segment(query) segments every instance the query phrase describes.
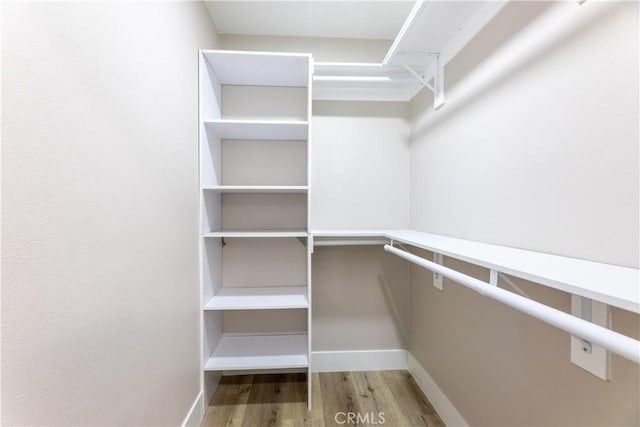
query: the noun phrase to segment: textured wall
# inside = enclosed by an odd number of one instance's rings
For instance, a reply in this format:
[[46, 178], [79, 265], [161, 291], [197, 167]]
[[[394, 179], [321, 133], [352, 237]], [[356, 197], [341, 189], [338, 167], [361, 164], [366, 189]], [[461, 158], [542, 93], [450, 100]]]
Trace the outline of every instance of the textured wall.
[[575, 2], [515, 2], [506, 7], [446, 68], [446, 106], [434, 113], [430, 94], [425, 90], [412, 102], [411, 197], [411, 227], [419, 230], [510, 246], [633, 267], [640, 266], [639, 232], [640, 198], [639, 149], [638, 2], [589, 2], [579, 5]]
[[[412, 102], [411, 195], [411, 228], [441, 234], [633, 267], [638, 267], [639, 164], [638, 159], [638, 2], [512, 2], [446, 68], [446, 106], [433, 113], [431, 96], [425, 91]], [[471, 425], [639, 425], [639, 366], [613, 355], [611, 382], [602, 381], [569, 362], [570, 335], [446, 280], [444, 293], [431, 287], [432, 273], [412, 266], [410, 350]], [[565, 311], [571, 311], [569, 294], [519, 280], [518, 284], [535, 299]], [[616, 308], [612, 312], [613, 329], [638, 339], [640, 320], [637, 315]], [[487, 281], [488, 271], [448, 259], [445, 264]]]
[[2, 425], [180, 425], [200, 390], [197, 178], [197, 48], [215, 48], [218, 35], [203, 4], [199, 2], [2, 3], [2, 13]]

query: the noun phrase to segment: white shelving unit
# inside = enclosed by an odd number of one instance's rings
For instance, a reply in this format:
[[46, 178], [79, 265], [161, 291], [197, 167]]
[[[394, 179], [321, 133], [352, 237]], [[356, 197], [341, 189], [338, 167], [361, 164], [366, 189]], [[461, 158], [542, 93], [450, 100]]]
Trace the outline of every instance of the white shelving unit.
[[[310, 255], [308, 222], [309, 206], [309, 122], [311, 115], [311, 81], [312, 59], [310, 55], [205, 50], [200, 52], [200, 202], [201, 209], [200, 250], [201, 255], [203, 390], [206, 405], [224, 371], [308, 369], [310, 349]], [[229, 326], [238, 315], [252, 319], [240, 325]], [[286, 329], [274, 332], [280, 326]]]

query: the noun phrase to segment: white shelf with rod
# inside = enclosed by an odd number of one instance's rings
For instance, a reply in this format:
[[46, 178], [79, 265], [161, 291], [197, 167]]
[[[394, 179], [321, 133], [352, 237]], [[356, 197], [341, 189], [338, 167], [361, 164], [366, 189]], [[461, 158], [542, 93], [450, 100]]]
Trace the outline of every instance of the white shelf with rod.
[[591, 299], [635, 313], [640, 313], [640, 270], [632, 268], [515, 248], [444, 236], [407, 229], [347, 230], [312, 230], [311, 234], [314, 241], [320, 238], [331, 238], [337, 241], [344, 238], [356, 238], [368, 240], [378, 238], [420, 248], [526, 280], [569, 293]]
[[418, 256], [397, 248], [392, 245], [384, 245], [385, 250], [421, 267], [432, 271], [475, 291], [481, 295], [488, 297], [558, 328], [588, 342], [589, 346], [593, 343], [613, 352], [634, 362], [640, 364], [640, 342], [637, 340], [586, 320], [580, 318], [525, 297], [500, 288], [495, 285], [477, 279]]
[[636, 313], [640, 313], [640, 271], [636, 269], [574, 258], [454, 238], [409, 230], [393, 230], [385, 233], [386, 237], [397, 242], [408, 244], [465, 261], [566, 292], [595, 300]]
[[[393, 230], [313, 230], [310, 235], [313, 242], [327, 240], [330, 245], [375, 244], [376, 239], [382, 240], [385, 250], [475, 291], [570, 333], [573, 341], [592, 343], [640, 364], [640, 341], [609, 329], [607, 324], [602, 325], [583, 319], [574, 311], [570, 314], [530, 299], [526, 294], [520, 295], [498, 287], [498, 277], [502, 274], [521, 278], [545, 286], [566, 292], [588, 303], [592, 301], [640, 314], [640, 269], [633, 268], [479, 242], [432, 234], [409, 229]], [[409, 246], [424, 249], [438, 255], [457, 259], [486, 268], [490, 271], [489, 280], [485, 282], [469, 276], [442, 265], [442, 259], [436, 262], [425, 259], [410, 252]], [[582, 366], [601, 378], [606, 379], [608, 374], [600, 375], [598, 365]], [[441, 284], [437, 285], [434, 275], [434, 286], [443, 289]], [[582, 365], [574, 360], [572, 351], [570, 361]], [[515, 286], [509, 279], [505, 279], [511, 286]]]

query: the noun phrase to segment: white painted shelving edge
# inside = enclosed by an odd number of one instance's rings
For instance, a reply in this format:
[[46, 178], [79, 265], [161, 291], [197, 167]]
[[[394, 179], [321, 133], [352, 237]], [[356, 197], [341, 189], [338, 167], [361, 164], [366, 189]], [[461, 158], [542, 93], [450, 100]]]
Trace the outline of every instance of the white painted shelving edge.
[[278, 369], [308, 367], [307, 346], [307, 334], [297, 335], [265, 335], [243, 336], [223, 336], [210, 358], [206, 361], [204, 370], [236, 370], [259, 369]]
[[209, 237], [244, 238], [271, 238], [284, 237], [282, 238], [291, 237], [307, 237], [308, 233], [304, 230], [245, 230], [241, 231], [237, 230], [223, 230], [205, 233], [202, 236], [206, 238]]
[[223, 193], [308, 193], [308, 186], [288, 186], [266, 185], [221, 185], [219, 186], [215, 186], [203, 187], [202, 189], [206, 191], [213, 191]]
[[307, 140], [308, 136], [308, 121], [255, 120], [216, 119], [203, 120], [204, 125], [222, 139], [235, 140]]
[[229, 287], [220, 289], [217, 294], [208, 301], [204, 307], [204, 310], [235, 310], [258, 309], [287, 309], [308, 308], [307, 288], [303, 286], [299, 287], [285, 286], [281, 287]]
[[311, 234], [315, 237], [382, 237], [402, 243], [418, 247], [517, 277], [570, 293], [595, 300], [636, 313], [640, 313], [640, 270], [632, 268], [502, 246], [449, 237], [406, 229], [407, 230], [312, 230]]

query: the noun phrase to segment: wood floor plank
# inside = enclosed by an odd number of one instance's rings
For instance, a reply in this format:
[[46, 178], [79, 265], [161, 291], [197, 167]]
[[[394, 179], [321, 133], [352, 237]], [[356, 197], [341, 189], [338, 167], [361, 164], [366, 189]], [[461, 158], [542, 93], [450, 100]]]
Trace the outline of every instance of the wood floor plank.
[[292, 373], [288, 374], [284, 374], [285, 380], [282, 385], [284, 396], [282, 414], [282, 419], [286, 421], [293, 420], [304, 420], [311, 417], [310, 416], [307, 406], [307, 373]]
[[312, 373], [312, 397], [311, 418], [313, 421], [320, 420], [324, 427], [324, 414], [323, 410], [324, 406], [323, 399], [323, 395], [320, 383], [320, 373]]
[[340, 423], [341, 420], [336, 421], [336, 415], [339, 413], [356, 413], [360, 410], [360, 406], [357, 393], [350, 372], [330, 372], [320, 374], [320, 386], [323, 397], [323, 414], [326, 426], [332, 426], [345, 425]]
[[284, 397], [283, 388], [284, 384], [284, 375], [254, 375], [253, 383], [242, 421], [242, 427], [254, 427], [258, 426], [273, 427], [280, 425], [282, 421], [282, 413]]
[[253, 381], [253, 375], [243, 375], [241, 376], [230, 376], [222, 377], [215, 393], [206, 412], [202, 426], [210, 427], [240, 425], [246, 408]]
[[403, 372], [401, 375], [405, 377], [407, 383], [416, 399], [420, 400], [422, 407], [426, 409], [426, 413], [424, 418], [426, 419], [427, 425], [435, 427], [445, 427], [445, 425], [435, 409], [426, 397], [415, 381], [415, 379], [407, 372]]
[[401, 426], [410, 425], [409, 421], [405, 414], [401, 411], [388, 385], [382, 377], [379, 371], [366, 371], [362, 372], [354, 372], [353, 374], [355, 383], [365, 412], [370, 414], [370, 419], [374, 419], [378, 421], [384, 420], [384, 424], [391, 426]]
[[432, 406], [421, 391], [417, 387], [410, 374], [406, 371], [380, 371], [386, 383], [389, 384], [390, 389], [399, 405], [401, 411], [406, 414], [427, 415], [431, 416], [436, 415], [435, 411]]
[[408, 427], [415, 426], [444, 427], [444, 424], [411, 376], [407, 371], [367, 371], [363, 372], [340, 372], [312, 374], [311, 379], [313, 390], [311, 412], [307, 408], [307, 385], [306, 374], [251, 375], [223, 377], [206, 413], [202, 427], [233, 426], [260, 427], [264, 426], [293, 427], [373, 426]]

